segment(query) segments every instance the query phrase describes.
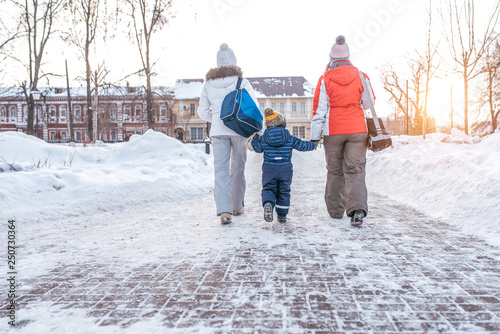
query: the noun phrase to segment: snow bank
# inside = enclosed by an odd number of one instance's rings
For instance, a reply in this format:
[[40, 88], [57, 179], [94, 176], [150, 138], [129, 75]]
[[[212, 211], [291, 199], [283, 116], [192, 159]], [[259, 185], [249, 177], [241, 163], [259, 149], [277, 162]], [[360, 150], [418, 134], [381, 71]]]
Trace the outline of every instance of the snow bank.
[[[466, 232], [484, 237], [494, 244], [500, 245], [500, 212], [497, 207], [500, 202], [500, 134], [497, 133], [485, 138], [480, 142], [471, 141], [460, 134], [451, 137], [449, 143], [441, 142], [447, 136], [440, 134], [431, 134], [424, 140], [420, 137], [393, 137], [394, 147], [378, 153], [368, 152], [367, 183], [369, 189], [386, 195], [397, 201], [410, 205], [435, 218], [460, 227]], [[467, 142], [471, 145], [461, 145]]]
[[192, 146], [184, 144], [163, 134], [151, 130], [140, 136], [133, 136], [129, 142], [117, 144], [106, 144], [101, 146], [73, 147], [48, 144], [41, 140], [21, 133], [9, 132], [0, 134], [0, 172], [0, 200], [2, 204], [1, 216], [5, 215], [4, 219], [14, 218], [20, 220], [43, 222], [49, 219], [58, 219], [70, 216], [90, 215], [94, 213], [120, 210], [128, 206], [154, 203], [158, 205], [178, 199], [204, 195], [211, 191], [213, 169], [212, 164], [203, 153]]

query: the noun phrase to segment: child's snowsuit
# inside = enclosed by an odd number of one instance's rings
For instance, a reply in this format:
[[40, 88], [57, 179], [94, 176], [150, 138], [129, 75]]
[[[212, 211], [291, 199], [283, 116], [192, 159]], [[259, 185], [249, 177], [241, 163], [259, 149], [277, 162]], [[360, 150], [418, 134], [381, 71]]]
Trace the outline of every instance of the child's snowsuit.
[[264, 152], [264, 160], [262, 168], [263, 173], [262, 178], [262, 183], [263, 187], [262, 194], [262, 200], [263, 206], [268, 202], [270, 202], [278, 215], [284, 216], [288, 213], [290, 204], [290, 194], [293, 171], [293, 166], [291, 162], [293, 148], [299, 151], [312, 151], [316, 146], [313, 142], [304, 141], [291, 135], [287, 129], [279, 126], [267, 127], [262, 137], [253, 139], [251, 143], [255, 152], [260, 153]]

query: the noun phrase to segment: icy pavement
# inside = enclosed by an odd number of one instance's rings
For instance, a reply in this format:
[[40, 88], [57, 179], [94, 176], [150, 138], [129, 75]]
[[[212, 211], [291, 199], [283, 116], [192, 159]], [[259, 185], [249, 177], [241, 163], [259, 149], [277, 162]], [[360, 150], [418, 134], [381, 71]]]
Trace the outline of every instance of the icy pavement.
[[407, 333], [467, 333], [500, 332], [500, 250], [445, 223], [434, 221], [424, 214], [393, 202], [371, 190], [369, 198], [370, 214], [362, 228], [351, 228], [348, 219], [334, 220], [328, 217], [322, 200], [326, 173], [323, 165], [315, 166], [307, 153], [294, 153], [294, 175], [291, 213], [287, 225], [265, 223], [260, 202], [260, 179], [261, 157], [254, 154], [249, 155], [246, 213], [226, 227], [219, 224], [211, 194], [180, 203], [161, 203], [154, 199], [146, 206], [119, 213], [107, 213], [46, 223], [19, 233], [23, 246], [18, 250], [25, 267], [19, 274], [19, 295], [18, 328], [9, 330], [5, 316], [0, 324], [0, 332], [45, 333]]

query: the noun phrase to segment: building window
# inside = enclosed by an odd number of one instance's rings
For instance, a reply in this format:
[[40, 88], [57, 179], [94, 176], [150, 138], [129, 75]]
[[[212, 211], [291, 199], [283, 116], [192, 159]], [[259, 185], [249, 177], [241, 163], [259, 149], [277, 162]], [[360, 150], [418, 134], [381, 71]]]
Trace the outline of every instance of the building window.
[[50, 137], [50, 141], [56, 141], [56, 132], [51, 131], [50, 134], [49, 139]]
[[54, 106], [50, 106], [49, 109], [50, 116], [51, 118], [55, 118], [56, 116], [56, 107]]
[[280, 102], [279, 105], [279, 112], [283, 114], [285, 113], [285, 102]]
[[6, 113], [7, 115], [6, 109], [5, 107], [1, 107], [0, 110], [0, 116], [1, 118], [5, 118], [7, 117]]
[[[80, 118], [81, 116], [81, 108], [78, 104], [76, 107], [75, 105], [75, 109], [74, 113], [76, 118]], [[80, 134], [80, 139], [81, 137], [81, 132]]]
[[136, 129], [135, 134], [140, 135], [142, 135], [142, 130], [137, 130]]
[[67, 133], [66, 131], [62, 131], [61, 133], [61, 137], [62, 141], [66, 141], [67, 139]]
[[161, 105], [160, 108], [160, 116], [166, 116], [166, 112], [167, 110], [166, 105]]
[[110, 118], [112, 119], [116, 119], [117, 114], [117, 110], [115, 105], [111, 105], [109, 111], [110, 109]]
[[124, 116], [130, 116], [131, 114], [131, 107], [130, 105], [126, 105], [124, 108]]
[[23, 109], [23, 122], [26, 122], [27, 121], [28, 113], [28, 106], [25, 106]]
[[306, 115], [306, 102], [300, 102], [300, 115]]
[[190, 136], [191, 134], [191, 141], [203, 141], [204, 138], [203, 137], [204, 128], [202, 127], [191, 127]]
[[112, 130], [114, 131], [111, 131], [111, 140], [112, 142], [116, 142], [117, 140], [117, 136], [116, 131]]
[[259, 108], [261, 112], [264, 112], [265, 104], [264, 102], [259, 102]]
[[11, 106], [9, 112], [9, 116], [11, 119], [15, 119], [17, 116], [17, 108], [13, 106]]
[[141, 115], [141, 105], [136, 105], [135, 108], [135, 117], [140, 117]]
[[272, 102], [271, 104], [271, 108], [276, 111], [277, 111], [277, 103], [276, 102]]
[[78, 142], [82, 142], [82, 132], [80, 131], [76, 131], [75, 134], [75, 141]]
[[193, 117], [195, 116], [196, 110], [196, 104], [194, 103], [190, 103], [190, 116]]
[[66, 107], [67, 106], [64, 105], [60, 106], [60, 118], [62, 118], [62, 119], [66, 117]]
[[292, 131], [293, 136], [294, 136], [298, 138], [305, 139], [305, 126], [293, 126]]
[[292, 102], [292, 116], [296, 116], [297, 114], [297, 102]]

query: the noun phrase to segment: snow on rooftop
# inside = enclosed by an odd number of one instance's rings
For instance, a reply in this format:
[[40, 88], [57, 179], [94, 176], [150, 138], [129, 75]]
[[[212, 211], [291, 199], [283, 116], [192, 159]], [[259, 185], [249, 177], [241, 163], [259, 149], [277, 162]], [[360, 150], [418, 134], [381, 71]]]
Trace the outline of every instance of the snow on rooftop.
[[175, 92], [175, 98], [180, 100], [191, 99], [198, 99], [200, 98], [204, 83], [202, 79], [192, 79], [188, 80], [184, 79], [180, 79], [176, 81]]

